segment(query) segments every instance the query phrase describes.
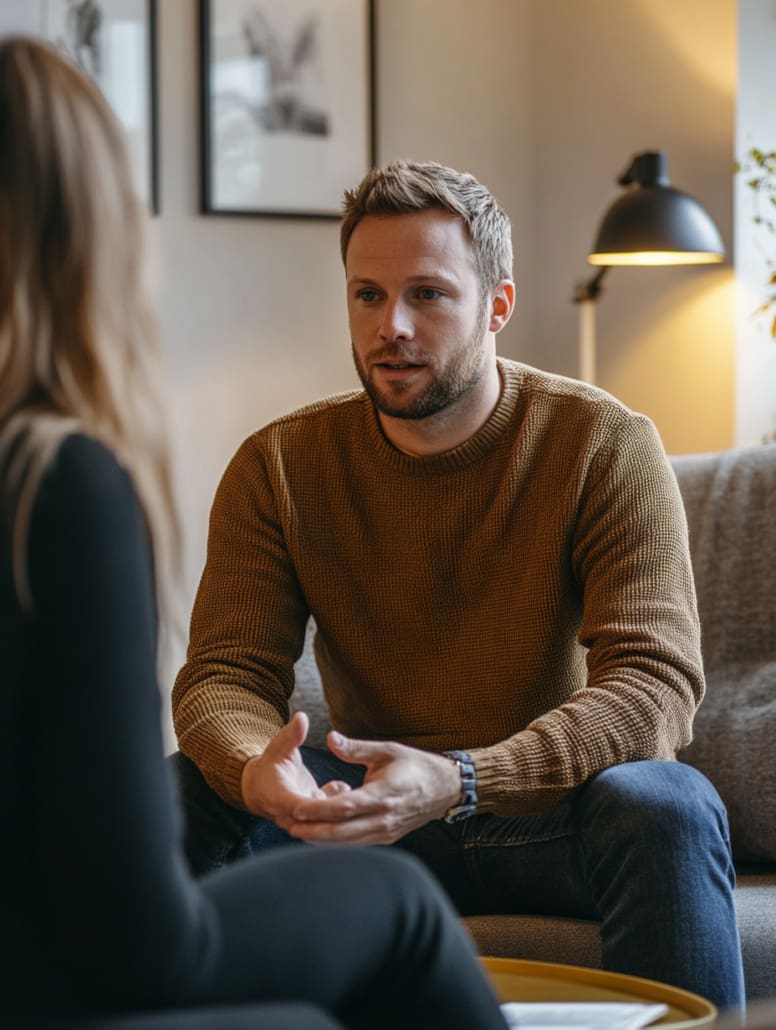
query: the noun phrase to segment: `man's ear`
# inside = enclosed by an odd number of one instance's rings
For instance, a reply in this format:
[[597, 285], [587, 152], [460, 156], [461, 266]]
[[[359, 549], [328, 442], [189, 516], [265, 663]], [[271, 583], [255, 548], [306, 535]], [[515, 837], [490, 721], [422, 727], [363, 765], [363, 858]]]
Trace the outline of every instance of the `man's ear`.
[[502, 279], [491, 290], [490, 311], [489, 332], [498, 333], [508, 323], [514, 309], [516, 293], [514, 281], [507, 279]]

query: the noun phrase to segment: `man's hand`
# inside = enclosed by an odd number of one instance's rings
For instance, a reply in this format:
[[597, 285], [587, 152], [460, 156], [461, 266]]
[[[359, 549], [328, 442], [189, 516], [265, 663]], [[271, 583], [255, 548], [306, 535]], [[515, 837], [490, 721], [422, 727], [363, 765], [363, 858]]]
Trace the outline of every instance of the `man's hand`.
[[461, 789], [460, 774], [457, 765], [445, 756], [425, 752], [396, 743], [353, 740], [332, 731], [327, 739], [330, 750], [344, 761], [365, 765], [367, 770], [363, 785], [350, 791], [332, 790], [325, 796], [309, 794], [294, 806], [291, 821], [283, 827], [293, 836], [308, 842], [329, 842], [358, 845], [390, 844], [430, 821], [442, 817], [459, 800]]
[[279, 731], [266, 747], [262, 755], [248, 760], [243, 769], [241, 780], [241, 787], [244, 805], [251, 813], [271, 820], [286, 831], [296, 823], [292, 814], [300, 801], [306, 799], [323, 799], [350, 790], [350, 786], [341, 781], [333, 780], [320, 787], [304, 765], [299, 749], [307, 737], [309, 721], [305, 713], [297, 712], [286, 726]]

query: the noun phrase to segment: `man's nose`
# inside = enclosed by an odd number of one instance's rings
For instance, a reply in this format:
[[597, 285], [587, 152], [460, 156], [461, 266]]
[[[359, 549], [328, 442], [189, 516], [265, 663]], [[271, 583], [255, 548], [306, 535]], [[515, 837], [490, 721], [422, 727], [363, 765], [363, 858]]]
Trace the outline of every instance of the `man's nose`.
[[412, 318], [408, 306], [399, 299], [394, 300], [387, 300], [384, 306], [380, 326], [378, 331], [381, 338], [388, 342], [400, 339], [406, 340], [412, 338], [414, 334]]

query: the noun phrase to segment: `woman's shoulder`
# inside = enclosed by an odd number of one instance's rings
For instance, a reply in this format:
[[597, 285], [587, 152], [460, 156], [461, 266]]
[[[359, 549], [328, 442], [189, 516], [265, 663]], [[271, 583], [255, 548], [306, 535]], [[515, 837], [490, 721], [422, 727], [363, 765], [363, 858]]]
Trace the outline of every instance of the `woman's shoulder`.
[[48, 478], [60, 477], [66, 480], [77, 480], [82, 487], [100, 490], [107, 486], [126, 484], [129, 478], [126, 471], [113, 451], [103, 442], [83, 431], [78, 430], [69, 433], [61, 439], [47, 471]]
[[113, 451], [104, 443], [85, 432], [74, 431], [61, 438], [41, 473], [35, 506], [39, 518], [47, 513], [61, 516], [71, 514], [83, 522], [92, 522], [98, 525], [110, 513], [114, 520], [122, 521], [136, 516], [137, 500], [131, 478]]
[[34, 481], [35, 494], [42, 481], [77, 480], [83, 486], [106, 484], [112, 481], [118, 484], [128, 478], [114, 452], [76, 420], [47, 414], [33, 415], [22, 412], [6, 420], [0, 427], [0, 468], [5, 493], [19, 494]]
[[143, 536], [143, 521], [131, 480], [110, 448], [97, 439], [74, 420], [42, 415], [36, 418], [26, 414], [0, 426], [0, 534], [3, 554], [11, 555], [18, 597], [27, 605], [31, 600], [30, 561], [44, 554], [47, 562], [55, 552], [61, 561], [69, 561], [104, 547], [115, 547], [115, 540]]
[[38, 519], [49, 517], [55, 519], [64, 513], [78, 513], [83, 520], [98, 519], [109, 511], [135, 516], [136, 498], [131, 478], [113, 451], [73, 419], [40, 416], [18, 419], [12, 424], [7, 423], [0, 428], [0, 481], [2, 485], [2, 505], [5, 524], [9, 527], [20, 520], [27, 525], [34, 513]]

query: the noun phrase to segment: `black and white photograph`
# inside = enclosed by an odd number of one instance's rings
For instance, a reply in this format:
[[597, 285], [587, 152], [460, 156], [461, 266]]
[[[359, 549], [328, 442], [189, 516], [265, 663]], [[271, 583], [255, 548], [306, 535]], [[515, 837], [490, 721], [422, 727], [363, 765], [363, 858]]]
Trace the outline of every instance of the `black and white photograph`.
[[159, 208], [158, 195], [156, 99], [156, 0], [4, 0], [0, 6], [0, 35], [19, 33], [40, 36], [51, 42], [96, 82], [111, 105], [127, 135], [131, 162], [139, 194], [155, 214]]
[[343, 190], [358, 181], [372, 165], [372, 2], [364, 0], [201, 0], [202, 120], [202, 207], [205, 212], [339, 217]]

